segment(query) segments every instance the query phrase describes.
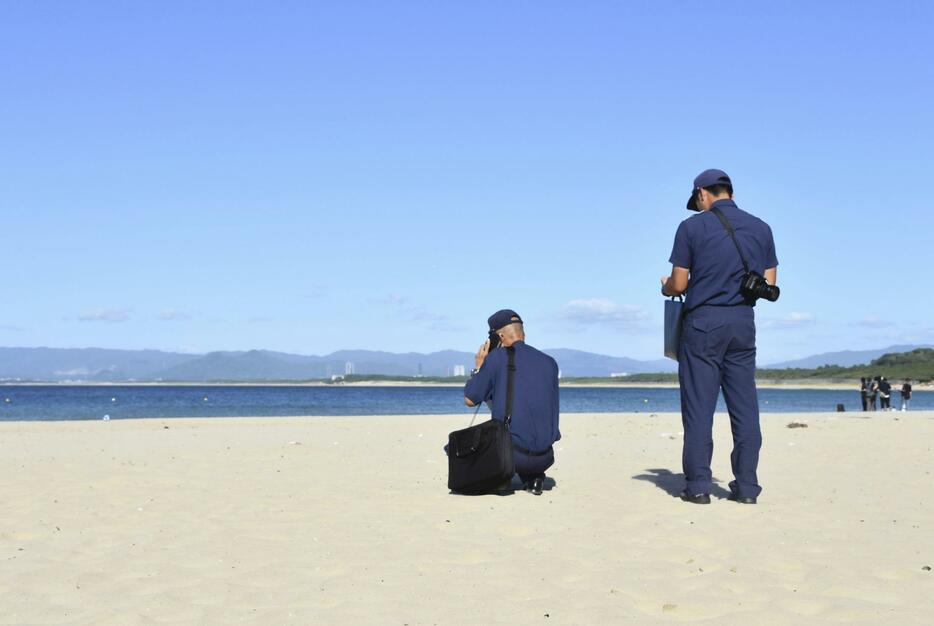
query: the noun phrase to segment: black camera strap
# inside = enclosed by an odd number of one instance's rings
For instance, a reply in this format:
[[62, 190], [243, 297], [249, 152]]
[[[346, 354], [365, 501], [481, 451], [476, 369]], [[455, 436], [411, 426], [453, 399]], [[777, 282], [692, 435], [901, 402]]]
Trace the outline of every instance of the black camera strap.
[[709, 210], [716, 215], [729, 235], [740, 257], [745, 273], [749, 275], [749, 268], [745, 257], [735, 236], [735, 233], [731, 223], [718, 207], [713, 207]]

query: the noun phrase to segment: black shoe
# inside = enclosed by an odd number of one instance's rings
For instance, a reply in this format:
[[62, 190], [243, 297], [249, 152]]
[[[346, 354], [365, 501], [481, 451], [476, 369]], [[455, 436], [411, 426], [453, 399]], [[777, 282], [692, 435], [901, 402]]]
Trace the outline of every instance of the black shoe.
[[524, 487], [526, 491], [538, 496], [542, 495], [544, 479], [542, 478], [536, 478], [532, 480], [525, 483]]
[[681, 491], [680, 497], [683, 501], [696, 504], [711, 504], [710, 495], [707, 493], [703, 493], [691, 495], [686, 491]]
[[743, 504], [757, 504], [757, 497], [742, 497], [738, 496], [735, 492], [731, 492], [730, 496], [728, 496], [728, 500], [734, 501]]

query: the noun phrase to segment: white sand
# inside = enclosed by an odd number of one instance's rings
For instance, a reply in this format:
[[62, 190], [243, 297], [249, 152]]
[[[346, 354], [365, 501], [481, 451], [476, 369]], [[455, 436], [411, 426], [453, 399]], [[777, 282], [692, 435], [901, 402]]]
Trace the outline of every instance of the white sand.
[[[170, 420], [0, 424], [0, 624], [616, 624], [691, 623], [724, 624], [934, 624], [934, 565], [934, 491], [931, 474], [934, 413], [910, 412], [873, 415], [766, 414], [760, 479], [765, 489], [756, 507], [716, 499], [710, 506], [688, 505], [668, 494], [680, 490], [680, 419], [673, 414], [564, 415], [553, 476], [557, 485], [543, 495], [463, 497], [446, 493], [446, 461], [440, 452], [448, 431], [465, 426], [467, 416], [429, 416]], [[718, 415], [714, 472], [724, 488], [729, 478], [729, 421]], [[791, 420], [807, 421], [809, 429], [786, 429]]]

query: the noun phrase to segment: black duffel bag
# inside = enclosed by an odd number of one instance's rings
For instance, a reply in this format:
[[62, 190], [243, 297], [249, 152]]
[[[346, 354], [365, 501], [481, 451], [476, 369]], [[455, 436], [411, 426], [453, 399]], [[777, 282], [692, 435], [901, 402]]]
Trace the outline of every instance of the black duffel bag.
[[448, 451], [448, 488], [454, 492], [472, 495], [490, 492], [512, 478], [514, 471], [511, 436], [509, 429], [513, 400], [515, 365], [515, 349], [508, 347], [508, 360], [506, 410], [504, 421], [490, 420], [449, 434]]

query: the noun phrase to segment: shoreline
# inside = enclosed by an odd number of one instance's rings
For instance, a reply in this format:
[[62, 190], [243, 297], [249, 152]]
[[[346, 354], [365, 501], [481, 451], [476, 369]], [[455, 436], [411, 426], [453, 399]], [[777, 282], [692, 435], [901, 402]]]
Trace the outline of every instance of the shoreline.
[[[462, 388], [464, 383], [456, 382], [427, 382], [396, 380], [380, 381], [330, 382], [319, 381], [273, 382], [170, 382], [138, 381], [116, 382], [71, 382], [41, 381], [18, 382], [6, 381], [0, 382], [0, 387], [34, 386], [67, 387], [329, 387], [333, 388], [350, 387], [354, 388], [417, 387]], [[850, 391], [859, 394], [858, 384], [827, 381], [790, 380], [780, 381], [765, 379], [757, 383], [758, 389], [820, 390], [831, 391]], [[562, 382], [559, 387], [570, 388], [594, 388], [673, 389], [679, 388], [678, 382], [596, 382], [590, 383]], [[914, 391], [925, 391], [934, 389], [934, 383], [914, 383]], [[898, 391], [893, 389], [893, 395]]]
[[[221, 422], [225, 421], [268, 422], [299, 420], [317, 421], [326, 420], [391, 420], [414, 417], [427, 420], [467, 419], [473, 416], [471, 412], [450, 412], [446, 413], [414, 413], [292, 414], [258, 416], [254, 415], [186, 415], [172, 416], [162, 415], [123, 417], [116, 417], [106, 420], [96, 417], [87, 418], [47, 419], [0, 419], [0, 429], [3, 424], [12, 425], [44, 424], [133, 423], [151, 423], [158, 420], [165, 422]], [[791, 411], [785, 410], [764, 410], [760, 409], [760, 420], [764, 422], [787, 418], [795, 422], [804, 416], [833, 420], [879, 420], [900, 421], [919, 417], [934, 419], [934, 410], [928, 409], [877, 411], [848, 410], [843, 412], [831, 410], [818, 411], [814, 410]], [[623, 417], [627, 419], [647, 419], [653, 421], [668, 419], [682, 420], [681, 411], [645, 409], [647, 410], [597, 412], [589, 411], [561, 411], [560, 417], [572, 419], [595, 417]], [[714, 415], [715, 420], [729, 420], [728, 412], [717, 410]], [[489, 419], [489, 413], [482, 413], [483, 419]]]

